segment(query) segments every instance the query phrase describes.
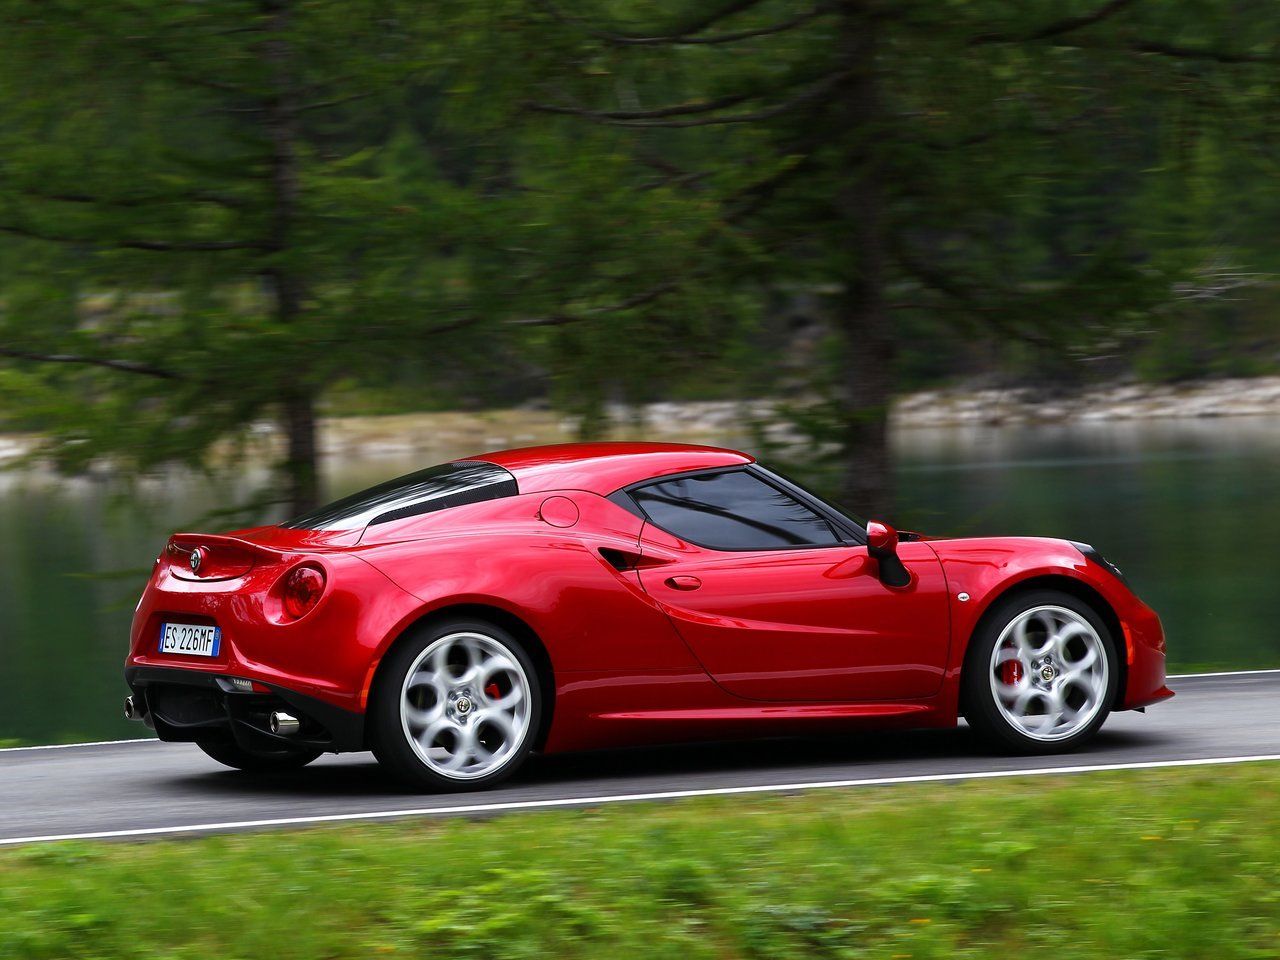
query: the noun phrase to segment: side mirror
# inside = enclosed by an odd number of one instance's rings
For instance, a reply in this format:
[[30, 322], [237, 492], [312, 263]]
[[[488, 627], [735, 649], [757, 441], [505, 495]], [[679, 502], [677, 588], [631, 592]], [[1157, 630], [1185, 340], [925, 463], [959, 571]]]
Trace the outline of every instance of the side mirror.
[[877, 561], [879, 578], [886, 586], [899, 588], [909, 586], [912, 577], [899, 558], [897, 552], [899, 538], [896, 530], [890, 525], [877, 521], [869, 521], [867, 525], [868, 555]]

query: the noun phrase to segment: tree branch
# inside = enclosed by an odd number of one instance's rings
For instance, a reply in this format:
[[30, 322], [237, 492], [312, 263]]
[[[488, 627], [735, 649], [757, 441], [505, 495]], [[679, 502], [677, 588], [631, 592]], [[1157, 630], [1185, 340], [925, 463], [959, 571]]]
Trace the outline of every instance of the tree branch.
[[726, 212], [725, 219], [729, 222], [736, 222], [755, 213], [763, 207], [791, 180], [812, 167], [815, 159], [812, 151], [807, 151], [794, 162], [780, 169], [771, 175], [744, 187], [735, 193], [730, 199], [742, 201]]
[[227, 240], [223, 241], [165, 241], [138, 239], [108, 240], [47, 234], [13, 224], [0, 224], [0, 232], [32, 239], [50, 242], [102, 246], [160, 252], [206, 252], [251, 249], [266, 250], [268, 245], [260, 241]]
[[441, 323], [421, 332], [423, 336], [434, 336], [453, 332], [474, 326], [481, 322], [481, 318], [476, 316], [467, 316], [454, 320]]
[[1265, 53], [1252, 53], [1185, 46], [1161, 41], [1133, 40], [1102, 40], [1090, 38], [1074, 38], [1053, 44], [1058, 47], [1094, 49], [1143, 55], [1157, 55], [1175, 59], [1212, 62], [1229, 65], [1256, 64], [1275, 65], [1280, 64], [1280, 51]]
[[549, 316], [536, 318], [526, 318], [509, 321], [512, 325], [537, 327], [560, 326], [581, 322], [620, 312], [650, 303], [675, 290], [678, 286], [675, 281], [667, 281], [610, 305], [593, 308], [578, 314], [554, 314]]
[[143, 207], [155, 204], [169, 204], [186, 202], [215, 204], [230, 208], [239, 208], [244, 206], [243, 201], [224, 195], [211, 193], [197, 192], [179, 194], [113, 198], [75, 192], [57, 193], [49, 193], [26, 188], [21, 191], [23, 195], [46, 201], [93, 205], [126, 209]]
[[[706, 114], [746, 100], [759, 99], [759, 95], [746, 95], [720, 98], [731, 103], [708, 101], [648, 111], [632, 112], [630, 117], [611, 116], [609, 112], [592, 111], [575, 107], [540, 104], [529, 104], [530, 108], [576, 116], [599, 123], [634, 128], [685, 128], [765, 121], [786, 113], [808, 102], [820, 98], [834, 88], [851, 74], [853, 70], [841, 70], [828, 75], [795, 96], [768, 107], [749, 112], [682, 119], [662, 119], [685, 114]], [[649, 119], [643, 115], [647, 114], [657, 119]]]
[[761, 4], [765, 0], [729, 0], [715, 6], [709, 11], [668, 32], [671, 35], [683, 36], [698, 33], [723, 20], [743, 12]]
[[49, 354], [30, 351], [0, 345], [0, 356], [27, 361], [95, 366], [119, 371], [168, 380], [180, 380], [185, 378], [173, 371], [134, 361], [69, 354]]
[[[1226, 64], [1280, 64], [1280, 54], [1274, 53], [1259, 54], [1184, 46], [1176, 43], [1140, 40], [1102, 41], [1084, 38], [1074, 39], [1060, 44], [1064, 46], [1100, 48], [1166, 56], [1178, 59], [1211, 61]], [[1032, 42], [1055, 39], [1106, 20], [1138, 2], [1140, 0], [1109, 0], [1090, 13], [1057, 21], [1027, 34], [992, 33], [975, 36], [968, 41], [970, 46], [1003, 43]]]
[[169, 53], [152, 44], [146, 36], [136, 38], [145, 57], [150, 61], [163, 67], [170, 77], [177, 82], [253, 100], [261, 100], [260, 96], [252, 91], [231, 83], [211, 78], [191, 75], [184, 72]]
[[1137, 53], [1161, 55], [1179, 59], [1200, 60], [1207, 60], [1225, 64], [1273, 64], [1280, 63], [1280, 54], [1253, 54], [1188, 47], [1175, 44], [1147, 41], [1136, 41], [1128, 44], [1128, 48]]
[[802, 25], [814, 19], [835, 12], [835, 4], [823, 3], [790, 18], [760, 27], [709, 35], [697, 35], [698, 31], [711, 24], [706, 23], [695, 29], [687, 28], [681, 32], [650, 36], [615, 32], [592, 27], [582, 18], [569, 15], [550, 0], [538, 0], [540, 6], [547, 10], [555, 19], [578, 28], [595, 38], [617, 46], [689, 45], [708, 45], [734, 43], [742, 40], [784, 32]]
[[322, 101], [314, 101], [300, 105], [297, 109], [298, 113], [329, 108], [340, 105], [370, 98], [375, 94], [364, 92], [330, 99]]
[[900, 268], [912, 276], [925, 287], [948, 298], [992, 329], [1012, 339], [1018, 340], [1039, 348], [1049, 348], [1055, 345], [1053, 340], [1035, 331], [1028, 331], [1000, 316], [998, 308], [984, 305], [976, 293], [943, 271], [929, 265], [915, 256], [896, 238], [891, 244], [891, 253]]
[[594, 111], [575, 106], [532, 102], [525, 103], [528, 108], [540, 112], [576, 116], [600, 122], [614, 121], [629, 122], [712, 112], [755, 99], [757, 95], [743, 93], [728, 95], [714, 99], [697, 101], [640, 111]]
[[241, 241], [237, 240], [217, 241], [185, 241], [174, 242], [147, 240], [121, 240], [119, 241], [109, 241], [110, 245], [122, 248], [161, 252], [207, 252], [249, 249], [264, 250], [271, 249], [269, 245], [260, 241]]
[[1139, 0], [1109, 0], [1090, 13], [1066, 18], [1049, 24], [1037, 30], [1025, 34], [991, 33], [970, 38], [969, 45], [973, 46], [996, 43], [1029, 42], [1049, 39], [1091, 26], [1116, 15]]

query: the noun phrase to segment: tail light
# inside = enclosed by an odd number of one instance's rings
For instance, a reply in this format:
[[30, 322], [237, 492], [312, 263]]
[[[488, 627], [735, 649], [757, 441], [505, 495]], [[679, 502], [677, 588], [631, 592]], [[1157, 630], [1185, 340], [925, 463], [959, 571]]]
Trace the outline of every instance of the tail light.
[[299, 619], [311, 610], [318, 602], [324, 590], [326, 579], [324, 572], [321, 568], [309, 565], [294, 567], [286, 576], [283, 591], [283, 600], [285, 611], [290, 618]]

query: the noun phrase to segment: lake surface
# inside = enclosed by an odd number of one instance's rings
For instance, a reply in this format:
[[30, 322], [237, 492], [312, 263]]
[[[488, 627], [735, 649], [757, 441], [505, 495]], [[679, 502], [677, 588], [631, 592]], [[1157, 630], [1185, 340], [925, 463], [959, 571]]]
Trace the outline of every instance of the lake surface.
[[[902, 528], [957, 535], [1013, 533], [1061, 536], [1092, 543], [1125, 571], [1137, 592], [1161, 613], [1168, 634], [1171, 669], [1280, 666], [1280, 419], [1260, 418], [904, 430], [895, 437], [899, 506], [891, 520]], [[0, 701], [0, 741], [49, 742], [143, 736], [147, 731], [118, 717], [124, 690], [121, 671], [133, 607], [153, 559], [169, 534], [230, 503], [262, 475], [246, 474], [217, 478], [181, 474], [126, 486], [107, 480], [63, 480], [12, 472], [0, 475], [0, 657], [6, 682]], [[328, 465], [331, 493], [336, 496], [425, 464], [391, 456]], [[440, 449], [432, 459], [443, 460], [471, 451]], [[227, 520], [203, 528], [243, 525]]]

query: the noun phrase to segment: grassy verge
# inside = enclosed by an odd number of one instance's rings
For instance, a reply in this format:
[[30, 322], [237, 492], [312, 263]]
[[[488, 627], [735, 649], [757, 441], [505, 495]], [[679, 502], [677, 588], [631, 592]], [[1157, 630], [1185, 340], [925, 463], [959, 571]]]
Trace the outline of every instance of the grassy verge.
[[582, 957], [761, 958], [1018, 956], [1267, 958], [1280, 954], [1280, 766], [1260, 765], [823, 792], [788, 797], [730, 798], [526, 815], [131, 844], [62, 844], [0, 852], [0, 958], [270, 958], [461, 957]]

